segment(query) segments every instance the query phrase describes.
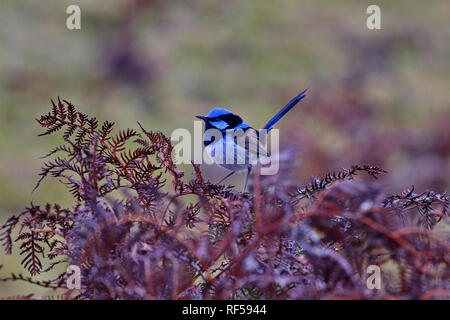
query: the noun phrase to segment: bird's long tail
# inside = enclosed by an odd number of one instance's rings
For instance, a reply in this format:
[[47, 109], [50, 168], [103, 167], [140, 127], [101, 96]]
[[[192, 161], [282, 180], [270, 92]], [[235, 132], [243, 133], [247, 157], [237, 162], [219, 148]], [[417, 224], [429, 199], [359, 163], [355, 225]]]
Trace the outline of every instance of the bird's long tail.
[[301, 100], [306, 96], [306, 91], [309, 89], [305, 89], [305, 90], [292, 99], [286, 106], [282, 109], [265, 125], [263, 129], [270, 130], [271, 130], [274, 125], [288, 112]]

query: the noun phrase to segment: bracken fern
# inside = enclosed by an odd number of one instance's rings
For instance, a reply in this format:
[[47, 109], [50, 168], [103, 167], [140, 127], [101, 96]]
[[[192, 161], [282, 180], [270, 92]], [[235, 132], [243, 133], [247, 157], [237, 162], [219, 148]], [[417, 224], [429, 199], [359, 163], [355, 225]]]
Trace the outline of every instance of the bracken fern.
[[[74, 202], [72, 208], [62, 208], [57, 204], [36, 205], [32, 203], [22, 212], [9, 218], [0, 229], [0, 240], [7, 254], [11, 254], [14, 243], [18, 243], [23, 265], [31, 275], [11, 274], [0, 281], [26, 281], [35, 285], [62, 290], [56, 299], [244, 299], [405, 298], [409, 299], [448, 298], [449, 255], [447, 234], [435, 230], [436, 225], [448, 222], [449, 196], [431, 191], [416, 194], [413, 187], [397, 195], [387, 195], [379, 183], [356, 180], [357, 173], [365, 173], [374, 178], [387, 172], [380, 168], [368, 165], [356, 165], [311, 181], [304, 187], [290, 181], [281, 188], [268, 185], [255, 172], [252, 193], [241, 194], [228, 186], [211, 184], [203, 178], [199, 166], [192, 164], [193, 176], [189, 180], [174, 163], [171, 140], [160, 132], [147, 131], [139, 123], [140, 131], [125, 129], [113, 135], [114, 123], [107, 121], [100, 125], [97, 119], [77, 111], [72, 103], [58, 98], [50, 112], [36, 120], [47, 135], [60, 131], [65, 144], [51, 150], [45, 157], [55, 157], [44, 164], [36, 188], [48, 176], [55, 177], [65, 185], [73, 196]], [[82, 274], [81, 290], [71, 290], [66, 287], [66, 271], [47, 281], [35, 281], [34, 275], [48, 272], [61, 263], [80, 266]], [[378, 265], [383, 269], [382, 290], [368, 290], [365, 284], [368, 265]], [[15, 298], [32, 299], [33, 294]], [[12, 234], [16, 228], [19, 234], [14, 240]]]

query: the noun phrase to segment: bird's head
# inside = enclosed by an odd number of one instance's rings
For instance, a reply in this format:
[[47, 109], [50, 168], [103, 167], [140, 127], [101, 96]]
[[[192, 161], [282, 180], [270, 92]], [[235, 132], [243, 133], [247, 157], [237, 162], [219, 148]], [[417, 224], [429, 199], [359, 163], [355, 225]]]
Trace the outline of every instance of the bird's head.
[[239, 129], [246, 129], [251, 127], [243, 121], [242, 118], [225, 109], [219, 108], [214, 108], [209, 112], [207, 116], [196, 116], [196, 117], [205, 121], [205, 130], [212, 128], [214, 128], [222, 131], [230, 129], [234, 130]]

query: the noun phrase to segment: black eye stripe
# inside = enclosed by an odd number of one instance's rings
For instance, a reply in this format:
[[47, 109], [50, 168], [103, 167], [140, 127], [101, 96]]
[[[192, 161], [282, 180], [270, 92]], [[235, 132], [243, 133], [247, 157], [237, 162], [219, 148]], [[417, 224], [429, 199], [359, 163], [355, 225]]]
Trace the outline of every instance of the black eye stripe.
[[242, 123], [243, 121], [239, 116], [235, 115], [230, 113], [231, 114], [225, 114], [215, 117], [208, 119], [212, 122], [217, 121], [225, 121], [228, 125], [227, 129], [228, 128], [233, 128], [238, 125]]

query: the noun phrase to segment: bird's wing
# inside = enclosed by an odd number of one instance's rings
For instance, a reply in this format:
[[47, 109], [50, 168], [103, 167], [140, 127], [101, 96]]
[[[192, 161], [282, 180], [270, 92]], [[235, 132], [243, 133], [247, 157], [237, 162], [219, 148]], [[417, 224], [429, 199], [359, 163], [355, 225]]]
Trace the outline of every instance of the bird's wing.
[[249, 152], [257, 154], [259, 153], [260, 156], [265, 156], [267, 155], [267, 151], [265, 147], [261, 142], [258, 135], [257, 131], [253, 129], [251, 129], [246, 131], [246, 135], [248, 136], [248, 148]]
[[[245, 134], [238, 143], [240, 147], [245, 147], [248, 153], [247, 157], [248, 157], [247, 163], [256, 164], [257, 161], [261, 161], [262, 163], [266, 163], [268, 155], [268, 153], [265, 147], [261, 142], [259, 138], [258, 133], [255, 129], [252, 128], [245, 130]], [[239, 158], [239, 152], [238, 156]]]

